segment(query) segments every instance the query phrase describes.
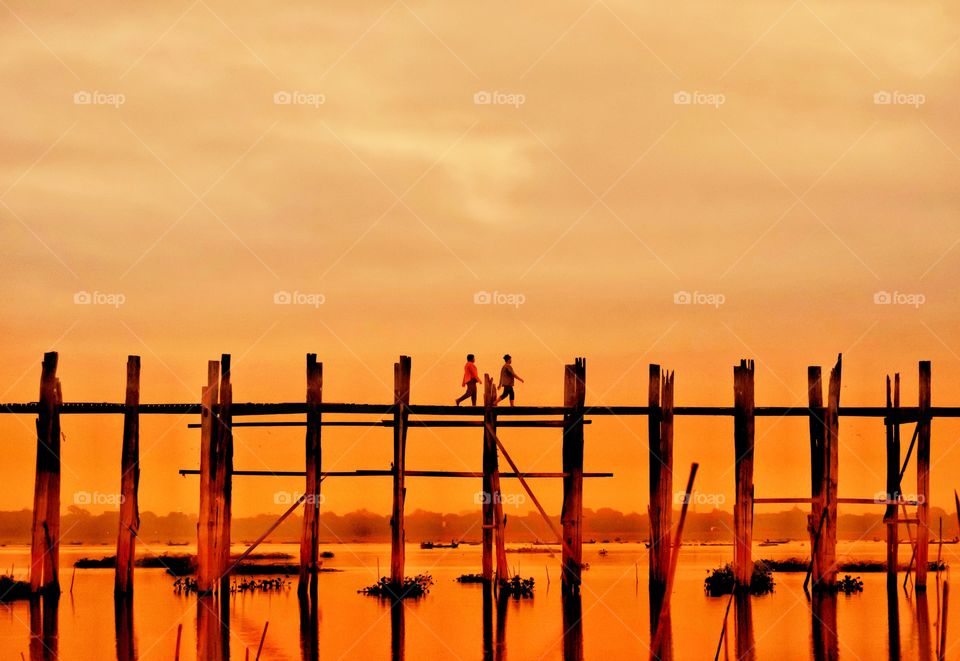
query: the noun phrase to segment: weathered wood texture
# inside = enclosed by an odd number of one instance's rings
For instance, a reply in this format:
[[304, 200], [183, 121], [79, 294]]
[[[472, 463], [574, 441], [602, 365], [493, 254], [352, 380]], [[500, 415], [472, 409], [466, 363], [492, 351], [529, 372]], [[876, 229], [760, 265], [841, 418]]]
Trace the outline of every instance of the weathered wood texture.
[[567, 476], [563, 479], [563, 499], [561, 515], [562, 532], [564, 543], [562, 550], [562, 589], [567, 592], [578, 592], [580, 587], [582, 566], [583, 469], [584, 446], [583, 421], [585, 394], [586, 363], [585, 358], [576, 358], [574, 364], [565, 366], [564, 377], [564, 406], [572, 411], [565, 416], [562, 453], [563, 471]]
[[838, 505], [837, 495], [838, 491], [839, 447], [839, 417], [838, 413], [840, 401], [842, 368], [842, 356], [838, 356], [837, 363], [831, 371], [824, 420], [825, 441], [823, 487], [823, 527], [819, 541], [817, 557], [819, 561], [819, 579], [815, 580], [814, 587], [832, 588], [836, 581], [837, 565], [836, 547], [837, 539]]
[[916, 573], [915, 586], [918, 591], [925, 591], [928, 568], [929, 542], [930, 532], [929, 521], [931, 432], [931, 421], [929, 415], [931, 403], [931, 362], [922, 360], [919, 364], [919, 394], [918, 405], [920, 413], [918, 424], [917, 447], [917, 498], [919, 502], [917, 512], [918, 519], [916, 545]]
[[216, 524], [216, 576], [220, 577], [219, 591], [225, 595], [229, 593], [229, 577], [226, 573], [230, 560], [232, 505], [233, 437], [232, 428], [232, 403], [231, 360], [229, 354], [222, 354], [221, 359], [221, 372], [219, 392], [219, 407], [217, 413], [217, 432], [214, 437], [216, 442], [216, 462], [214, 491]]
[[651, 409], [657, 411], [648, 418], [648, 454], [649, 482], [650, 556], [649, 577], [651, 588], [662, 592], [666, 587], [671, 554], [670, 547], [670, 537], [672, 525], [672, 471], [673, 467], [672, 426], [673, 374], [668, 373], [662, 377], [659, 365], [650, 365], [649, 372], [648, 398]]
[[322, 364], [317, 362], [316, 354], [307, 354], [306, 376], [307, 382], [306, 399], [308, 406], [306, 434], [305, 439], [305, 493], [307, 497], [305, 504], [300, 549], [300, 561], [298, 593], [301, 597], [306, 596], [308, 590], [315, 591], [317, 586], [319, 563], [319, 535], [321, 462], [321, 412], [323, 375]]
[[736, 490], [734, 512], [734, 573], [737, 586], [741, 588], [749, 588], [753, 571], [752, 552], [753, 505], [754, 487], [753, 476], [755, 428], [754, 411], [754, 362], [750, 360], [742, 360], [740, 365], [734, 368], [734, 396], [735, 406], [734, 425], [735, 447], [735, 486]]
[[[900, 432], [899, 425], [887, 423], [886, 428], [886, 498], [895, 501], [899, 499], [901, 490], [899, 471], [900, 471]], [[891, 504], [885, 508], [884, 520], [886, 524], [886, 565], [888, 580], [895, 584], [898, 564], [899, 526], [897, 505]], [[891, 412], [890, 419], [894, 418], [895, 410], [899, 405], [900, 376], [897, 372], [892, 383], [889, 375], [886, 380], [886, 403]]]
[[493, 380], [488, 374], [484, 376], [484, 403], [485, 407], [484, 426], [484, 447], [483, 462], [484, 474], [489, 483], [485, 485], [484, 502], [491, 505], [492, 530], [496, 562], [496, 578], [498, 582], [508, 580], [509, 574], [505, 545], [505, 516], [503, 510], [503, 501], [500, 478], [498, 452], [496, 444], [496, 415], [495, 408], [497, 395]]
[[30, 579], [31, 591], [35, 593], [59, 594], [60, 588], [58, 575], [59, 563], [60, 493], [60, 441], [61, 437], [59, 411], [62, 400], [62, 394], [57, 376], [58, 353], [50, 351], [43, 356], [36, 425], [37, 437], [37, 451], [32, 529]]
[[216, 483], [217, 447], [215, 437], [218, 431], [215, 409], [218, 401], [219, 379], [220, 366], [218, 361], [209, 361], [207, 386], [203, 388], [201, 398], [200, 490], [200, 501], [198, 521], [197, 571], [198, 593], [205, 594], [212, 592], [216, 578], [219, 557], [216, 553], [216, 532], [217, 528], [215, 502], [213, 490]]
[[126, 369], [126, 387], [121, 458], [121, 492], [115, 576], [115, 594], [128, 595], [132, 593], [134, 585], [133, 581], [136, 540], [140, 524], [138, 501], [138, 493], [140, 472], [139, 459], [139, 421], [140, 381], [140, 356], [130, 355], [128, 359]]
[[391, 523], [391, 581], [396, 588], [403, 584], [404, 577], [405, 551], [404, 514], [405, 492], [405, 454], [410, 395], [411, 358], [407, 356], [400, 356], [399, 362], [394, 364], [394, 403], [393, 412], [394, 416], [393, 453], [393, 499]]

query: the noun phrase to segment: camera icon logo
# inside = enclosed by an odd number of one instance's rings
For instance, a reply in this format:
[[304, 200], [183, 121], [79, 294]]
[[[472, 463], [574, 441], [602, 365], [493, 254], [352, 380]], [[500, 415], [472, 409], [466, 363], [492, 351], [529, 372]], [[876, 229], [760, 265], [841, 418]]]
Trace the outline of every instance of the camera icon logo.
[[474, 493], [474, 503], [483, 505], [491, 503], [491, 496], [489, 493], [482, 491]]
[[881, 90], [874, 93], [873, 98], [874, 104], [879, 105], [887, 105], [891, 104], [893, 100], [892, 93], [885, 90]]
[[73, 296], [73, 300], [74, 304], [84, 305], [88, 305], [92, 303], [92, 296], [89, 291], [82, 290], [77, 292]]
[[73, 100], [74, 104], [81, 105], [88, 105], [92, 103], [92, 94], [88, 91], [84, 90], [80, 90], [73, 94]]
[[473, 299], [474, 303], [484, 305], [492, 303], [492, 296], [490, 292], [486, 291], [479, 291], [474, 294]]
[[688, 105], [692, 103], [692, 95], [687, 91], [682, 90], [674, 93], [673, 98], [674, 104], [681, 105]]
[[292, 492], [283, 491], [279, 491], [274, 493], [274, 504], [281, 505], [289, 505], [294, 501]]
[[674, 293], [673, 299], [675, 304], [682, 305], [688, 305], [692, 303], [692, 296], [690, 292], [681, 290]]
[[87, 505], [91, 504], [92, 500], [92, 494], [87, 491], [79, 491], [74, 493], [73, 501], [75, 505]]
[[273, 98], [273, 103], [277, 105], [288, 105], [292, 103], [292, 96], [290, 92], [283, 90], [281, 90], [274, 93]]
[[475, 92], [473, 96], [473, 100], [476, 105], [488, 105], [492, 103], [492, 94], [488, 91], [483, 90]]
[[874, 303], [880, 305], [888, 305], [892, 303], [892, 297], [890, 293], [886, 291], [879, 291], [874, 294], [873, 299]]
[[292, 297], [291, 293], [287, 291], [282, 290], [274, 293], [273, 299], [274, 304], [287, 305], [292, 304]]

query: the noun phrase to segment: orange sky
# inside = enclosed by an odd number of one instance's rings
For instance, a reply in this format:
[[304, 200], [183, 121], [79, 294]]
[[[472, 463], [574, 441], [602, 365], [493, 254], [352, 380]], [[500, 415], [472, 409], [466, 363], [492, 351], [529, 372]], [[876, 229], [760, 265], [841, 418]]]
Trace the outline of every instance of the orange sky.
[[[881, 405], [885, 373], [904, 372], [904, 404], [916, 403], [916, 360], [933, 360], [933, 404], [960, 405], [958, 162], [958, 11], [941, 3], [795, 2], [637, 6], [633, 3], [360, 3], [320, 8], [313, 3], [246, 6], [202, 0], [147, 7], [100, 1], [81, 9], [59, 2], [3, 2], [0, 85], [0, 278], [4, 303], [0, 401], [35, 400], [42, 351], [58, 349], [65, 400], [122, 400], [126, 354], [143, 356], [143, 401], [198, 401], [207, 359], [233, 353], [235, 401], [302, 400], [305, 352], [316, 352], [325, 364], [325, 400], [387, 402], [397, 354], [413, 355], [413, 401], [448, 404], [457, 395], [464, 353], [475, 352], [481, 371], [495, 373], [506, 350], [527, 382], [518, 388], [521, 403], [560, 404], [563, 362], [588, 357], [588, 404], [644, 404], [649, 361], [675, 369], [677, 404], [731, 404], [733, 364], [743, 357], [756, 358], [758, 405], [803, 404], [807, 366], [845, 356], [842, 404]], [[587, 484], [586, 506], [646, 511], [645, 419], [599, 420], [587, 429], [587, 469], [616, 471], [616, 478]], [[141, 509], [197, 511], [197, 481], [175, 472], [198, 464], [199, 433], [173, 417], [143, 418]], [[113, 494], [119, 487], [120, 418], [64, 418], [63, 506], [79, 491]], [[757, 495], [805, 495], [809, 489], [805, 419], [757, 423]], [[732, 499], [732, 420], [683, 420], [676, 422], [678, 483], [693, 459], [702, 462], [697, 489]], [[884, 486], [883, 428], [879, 422], [842, 421], [840, 495], [871, 496]], [[0, 510], [31, 506], [35, 443], [29, 416], [0, 416], [6, 467]], [[409, 444], [409, 468], [480, 469], [480, 432], [413, 430]], [[302, 429], [237, 431], [236, 468], [296, 469], [302, 465]], [[390, 431], [324, 430], [324, 466], [331, 469], [387, 468]], [[960, 461], [960, 422], [933, 423], [933, 504], [949, 506]], [[524, 470], [559, 470], [559, 431], [504, 431], [502, 438]], [[458, 511], [472, 508], [476, 484], [411, 479], [406, 507]], [[389, 480], [326, 481], [326, 509], [389, 508]], [[282, 510], [273, 493], [302, 486], [296, 479], [236, 478], [235, 514]], [[723, 296], [721, 306], [674, 304], [678, 291]], [[474, 304], [477, 291], [522, 295], [522, 305]], [[559, 511], [560, 484], [536, 482], [546, 508]], [[321, 305], [274, 304], [277, 292], [296, 292]], [[874, 303], [878, 291], [902, 294], [889, 306]], [[96, 292], [95, 304], [75, 304], [77, 292]]]

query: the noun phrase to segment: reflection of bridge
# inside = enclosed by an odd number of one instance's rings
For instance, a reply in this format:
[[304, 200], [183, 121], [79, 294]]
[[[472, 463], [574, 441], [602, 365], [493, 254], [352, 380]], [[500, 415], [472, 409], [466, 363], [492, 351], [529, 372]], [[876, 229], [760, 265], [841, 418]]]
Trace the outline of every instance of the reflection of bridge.
[[[305, 503], [300, 558], [300, 593], [315, 592], [318, 568], [320, 483], [328, 477], [391, 477], [393, 493], [391, 583], [399, 591], [404, 579], [404, 506], [407, 477], [478, 478], [484, 483], [482, 576], [490, 582], [507, 576], [500, 478], [517, 478], [562, 546], [562, 584], [564, 593], [577, 593], [581, 587], [583, 478], [612, 476], [583, 471], [584, 429], [592, 416], [646, 416], [648, 420], [650, 489], [650, 589], [662, 595], [669, 585], [673, 523], [673, 421], [676, 416], [720, 416], [733, 417], [736, 495], [734, 510], [734, 573], [738, 587], [749, 586], [752, 574], [752, 527], [754, 503], [810, 503], [813, 588], [832, 587], [836, 576], [837, 504], [872, 504], [886, 507], [888, 574], [895, 578], [900, 524], [906, 524], [913, 555], [907, 574], [915, 567], [915, 587], [925, 590], [928, 567], [931, 420], [936, 417], [960, 417], [960, 407], [931, 407], [931, 363], [920, 362], [918, 407], [900, 407], [900, 375], [888, 380], [885, 407], [840, 407], [841, 361], [831, 370], [825, 404], [820, 367], [808, 368], [808, 407], [757, 407], [754, 403], [754, 364], [745, 360], [734, 368], [734, 406], [673, 406], [673, 373], [651, 364], [647, 406], [587, 406], [584, 358], [564, 367], [564, 405], [496, 407], [493, 381], [486, 376], [483, 406], [416, 405], [410, 403], [411, 358], [402, 355], [394, 367], [394, 402], [387, 404], [324, 403], [322, 369], [314, 354], [307, 355], [307, 394], [304, 402], [233, 403], [229, 354], [208, 363], [208, 380], [199, 403], [140, 403], [140, 357], [128, 358], [126, 397], [124, 403], [63, 403], [57, 372], [57, 353], [44, 355], [39, 402], [0, 405], [0, 413], [37, 415], [38, 449], [31, 552], [31, 591], [59, 593], [60, 415], [115, 414], [124, 416], [121, 486], [122, 499], [117, 551], [116, 590], [119, 595], [132, 592], [134, 545], [138, 528], [139, 420], [141, 415], [200, 415], [201, 453], [199, 470], [184, 470], [180, 473], [200, 475], [200, 523], [198, 527], [198, 585], [202, 595], [228, 590], [232, 478], [241, 475], [304, 475], [304, 495], [287, 510], [281, 520]], [[755, 498], [753, 484], [754, 427], [756, 417], [806, 417], [810, 424], [811, 495], [803, 498]], [[840, 416], [882, 418], [886, 429], [887, 475], [884, 498], [837, 498], [837, 483]], [[419, 471], [406, 468], [406, 436], [410, 428], [483, 428], [483, 471]], [[305, 469], [301, 472], [233, 470], [233, 427], [305, 427]], [[324, 472], [321, 463], [322, 427], [390, 427], [393, 431], [393, 463], [390, 469]], [[562, 429], [562, 472], [524, 472], [516, 465], [497, 433], [497, 427]], [[562, 529], [556, 529], [527, 481], [536, 478], [557, 478], [563, 481]], [[915, 450], [917, 473], [916, 497], [904, 498], [901, 480]], [[916, 424], [905, 458], [901, 464], [900, 425]], [[241, 417], [306, 416], [301, 420], [234, 420]], [[510, 472], [499, 472], [500, 457], [510, 465]], [[348, 419], [326, 420], [323, 415], [352, 416]], [[916, 515], [908, 515], [907, 506], [916, 507]]]

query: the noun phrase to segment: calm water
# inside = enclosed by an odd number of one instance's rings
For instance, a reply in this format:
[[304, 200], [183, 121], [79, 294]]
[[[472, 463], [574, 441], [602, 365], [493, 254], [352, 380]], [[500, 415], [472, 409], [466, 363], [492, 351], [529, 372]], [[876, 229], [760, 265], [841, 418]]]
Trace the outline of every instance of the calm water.
[[[599, 555], [600, 545], [586, 545], [583, 552], [589, 565], [580, 602], [561, 599], [557, 555], [509, 553], [509, 561], [522, 575], [536, 577], [536, 597], [499, 605], [486, 599], [480, 586], [455, 583], [457, 575], [479, 571], [480, 547], [433, 550], [407, 546], [407, 573], [431, 573], [437, 582], [427, 597], [392, 610], [389, 603], [355, 593], [358, 588], [376, 581], [378, 564], [385, 571], [389, 564], [389, 544], [325, 545], [336, 555], [324, 565], [344, 571], [320, 575], [320, 604], [315, 623], [299, 607], [294, 581], [289, 591], [230, 596], [229, 655], [234, 659], [253, 658], [265, 623], [270, 621], [261, 659], [387, 659], [404, 657], [408, 659], [625, 659], [649, 657], [649, 603], [647, 593], [647, 551], [641, 544], [609, 544], [606, 556]], [[816, 616], [802, 591], [803, 574], [778, 574], [775, 594], [754, 598], [729, 618], [730, 659], [738, 650], [753, 649], [756, 659], [830, 658], [831, 644], [841, 659], [886, 659], [898, 642], [904, 659], [935, 658], [938, 600], [933, 577], [926, 597], [906, 596], [901, 588], [889, 602], [884, 574], [863, 574], [864, 593], [836, 599], [835, 604], [816, 604]], [[55, 618], [47, 616], [47, 636], [35, 639], [32, 658], [89, 659], [173, 659], [178, 625], [182, 624], [181, 659], [198, 659], [198, 630], [218, 633], [216, 613], [195, 597], [174, 594], [171, 578], [159, 569], [137, 569], [132, 620], [113, 613], [113, 570], [76, 570], [73, 589], [69, 594], [73, 559], [112, 554], [111, 547], [64, 547], [61, 552], [63, 595]], [[672, 600], [672, 643], [674, 659], [713, 659], [728, 599], [706, 597], [701, 586], [706, 570], [730, 559], [733, 547], [684, 547]], [[31, 609], [26, 601], [0, 607], [0, 659], [31, 658]], [[0, 547], [0, 567], [24, 576], [30, 550], [25, 547]], [[960, 658], [960, 596], [949, 612], [947, 658]], [[881, 560], [883, 544], [869, 542], [838, 546], [841, 556]], [[809, 549], [798, 542], [780, 546], [755, 549], [755, 557], [774, 558], [804, 556]], [[298, 553], [295, 545], [265, 545], [262, 550]], [[942, 547], [948, 564], [960, 551], [957, 546]], [[189, 547], [164, 547], [153, 551], [187, 552]], [[818, 625], [816, 645], [828, 652], [815, 655], [814, 622]], [[830, 632], [834, 620], [840, 637], [833, 642]], [[896, 613], [894, 633], [888, 627], [891, 612]], [[34, 612], [34, 628], [40, 633], [39, 613]]]

